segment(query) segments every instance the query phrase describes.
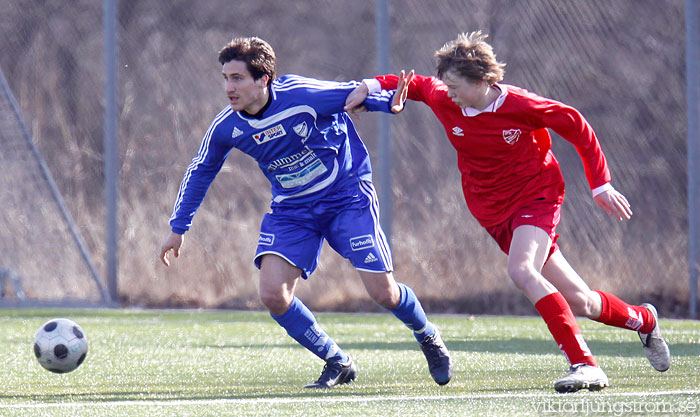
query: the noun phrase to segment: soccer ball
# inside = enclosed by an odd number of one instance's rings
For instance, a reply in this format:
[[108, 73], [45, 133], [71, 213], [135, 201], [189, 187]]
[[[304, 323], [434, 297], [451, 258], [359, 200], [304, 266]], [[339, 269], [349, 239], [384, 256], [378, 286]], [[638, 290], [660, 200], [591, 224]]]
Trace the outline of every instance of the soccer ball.
[[85, 333], [79, 325], [69, 319], [61, 318], [57, 318], [47, 322], [37, 331], [34, 341], [34, 352], [37, 359], [41, 366], [50, 371], [56, 373], [66, 373], [74, 370], [83, 363], [86, 357], [88, 349], [88, 341]]

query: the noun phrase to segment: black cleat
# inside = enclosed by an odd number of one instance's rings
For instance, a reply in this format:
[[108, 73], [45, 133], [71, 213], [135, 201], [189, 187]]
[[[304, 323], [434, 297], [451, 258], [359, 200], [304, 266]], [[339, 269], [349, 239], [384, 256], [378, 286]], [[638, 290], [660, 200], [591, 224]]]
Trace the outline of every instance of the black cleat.
[[430, 373], [433, 378], [438, 385], [445, 385], [450, 382], [452, 375], [452, 364], [449, 352], [446, 347], [440, 335], [439, 331], [435, 328], [435, 334], [428, 336], [421, 343], [421, 348], [428, 362]]
[[319, 378], [316, 382], [304, 386], [304, 388], [319, 389], [329, 389], [337, 385], [347, 384], [356, 379], [357, 373], [357, 368], [350, 357], [348, 362], [344, 364], [337, 362], [327, 362]]

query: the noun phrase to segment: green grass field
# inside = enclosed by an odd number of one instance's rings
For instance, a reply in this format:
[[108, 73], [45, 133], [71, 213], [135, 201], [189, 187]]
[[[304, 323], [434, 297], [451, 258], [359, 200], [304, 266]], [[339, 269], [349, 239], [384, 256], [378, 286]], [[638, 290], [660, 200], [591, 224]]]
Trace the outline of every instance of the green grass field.
[[[95, 310], [0, 310], [0, 350], [3, 360], [0, 396], [0, 416], [358, 416], [617, 415], [700, 415], [700, 321], [662, 319], [662, 329], [672, 348], [672, 368], [663, 374], [653, 370], [644, 356], [636, 333], [608, 327], [586, 320], [579, 320], [588, 343], [610, 379], [611, 387], [602, 391], [557, 395], [552, 388], [553, 381], [563, 375], [568, 366], [540, 318], [526, 317], [432, 315], [452, 353], [455, 367], [452, 383], [440, 388], [430, 378], [425, 360], [410, 332], [389, 314], [318, 314], [319, 322], [355, 360], [360, 370], [357, 382], [323, 392], [304, 390], [303, 385], [316, 379], [324, 363], [298, 345], [264, 312]], [[34, 332], [47, 320], [57, 317], [72, 318], [84, 328], [90, 341], [89, 355], [82, 366], [70, 374], [54, 374], [42, 369], [33, 356], [32, 344]]]

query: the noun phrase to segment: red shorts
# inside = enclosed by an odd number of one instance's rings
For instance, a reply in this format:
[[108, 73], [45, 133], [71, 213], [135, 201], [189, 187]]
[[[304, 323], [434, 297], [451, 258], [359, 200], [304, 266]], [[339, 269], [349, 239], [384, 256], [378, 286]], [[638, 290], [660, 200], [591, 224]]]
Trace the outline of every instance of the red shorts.
[[518, 227], [524, 225], [533, 225], [547, 232], [552, 242], [548, 258], [559, 248], [556, 242], [559, 236], [556, 233], [556, 227], [560, 220], [561, 208], [561, 204], [541, 199], [534, 201], [525, 205], [519, 209], [508, 219], [500, 224], [486, 228], [489, 234], [495, 239], [502, 251], [508, 255], [514, 230]]

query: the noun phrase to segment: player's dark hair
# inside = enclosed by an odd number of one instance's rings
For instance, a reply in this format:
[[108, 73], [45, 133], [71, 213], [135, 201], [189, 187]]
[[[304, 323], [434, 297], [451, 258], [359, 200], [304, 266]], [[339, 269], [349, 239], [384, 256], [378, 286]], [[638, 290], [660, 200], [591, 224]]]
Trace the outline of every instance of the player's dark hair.
[[221, 49], [219, 52], [218, 60], [222, 65], [233, 60], [236, 60], [245, 62], [248, 70], [256, 81], [264, 75], [268, 75], [270, 82], [275, 79], [276, 69], [276, 58], [273, 48], [265, 41], [256, 37], [247, 37], [245, 38], [235, 38]]
[[485, 80], [490, 86], [503, 80], [505, 63], [498, 62], [491, 46], [484, 40], [489, 36], [479, 31], [460, 34], [457, 39], [446, 43], [442, 48], [435, 53], [437, 60], [437, 77], [441, 79], [446, 72], [452, 71], [464, 78], [474, 81]]

